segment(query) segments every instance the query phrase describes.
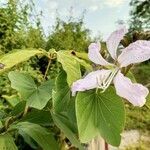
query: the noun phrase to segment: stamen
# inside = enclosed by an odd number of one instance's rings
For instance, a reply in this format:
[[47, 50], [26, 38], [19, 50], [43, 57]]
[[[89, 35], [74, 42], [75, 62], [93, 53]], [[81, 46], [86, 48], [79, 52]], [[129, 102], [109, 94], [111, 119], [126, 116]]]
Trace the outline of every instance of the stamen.
[[115, 68], [108, 77], [104, 76], [97, 76], [96, 79], [98, 84], [98, 88], [100, 88], [104, 91], [101, 92], [103, 92], [108, 88], [112, 81], [114, 77], [119, 70], [119, 68]]
[[102, 84], [101, 86], [101, 81], [100, 77], [97, 76], [96, 79], [97, 79], [98, 87], [102, 89], [103, 89]]
[[104, 88], [105, 82], [106, 78], [105, 80], [105, 76], [100, 76], [101, 82], [102, 87]]
[[104, 91], [108, 88], [112, 81], [114, 77], [119, 70], [119, 68], [116, 68], [111, 74], [108, 79], [105, 83], [105, 87], [104, 87], [102, 92], [106, 92]]
[[111, 76], [112, 72], [107, 78], [104, 77], [105, 80], [103, 80], [103, 86], [105, 87], [107, 83], [107, 82]]

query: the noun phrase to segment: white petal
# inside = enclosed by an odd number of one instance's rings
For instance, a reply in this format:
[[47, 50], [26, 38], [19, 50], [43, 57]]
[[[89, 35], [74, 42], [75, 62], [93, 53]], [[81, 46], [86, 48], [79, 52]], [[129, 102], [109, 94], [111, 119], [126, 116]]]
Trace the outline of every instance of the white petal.
[[112, 65], [104, 59], [101, 55], [100, 52], [100, 47], [101, 49], [100, 43], [92, 43], [89, 45], [88, 52], [88, 56], [90, 60], [96, 64], [103, 65], [101, 66], [105, 66]]
[[140, 107], [144, 105], [146, 101], [146, 98], [149, 92], [148, 89], [141, 84], [136, 83], [132, 83], [130, 79], [126, 77], [120, 72], [118, 72], [118, 73], [114, 79], [114, 87], [115, 85], [117, 95], [126, 99], [135, 106], [140, 106]]
[[118, 58], [118, 61], [120, 65], [120, 67], [125, 67], [131, 64], [135, 63], [139, 63], [147, 60], [150, 59], [150, 41], [143, 40], [139, 40], [135, 42], [129, 45], [129, 46], [122, 50], [122, 52]]
[[75, 82], [73, 84], [71, 88], [72, 93], [73, 97], [75, 95], [77, 91], [83, 91], [92, 89], [97, 88], [101, 88], [99, 87], [100, 85], [100, 84], [108, 78], [111, 73], [111, 70], [107, 70], [103, 69], [102, 70], [98, 70], [90, 73], [86, 76], [85, 77], [85, 78], [78, 80]]
[[120, 29], [115, 31], [111, 34], [106, 42], [107, 48], [112, 58], [115, 60], [117, 59], [117, 49], [120, 42], [123, 38], [123, 36], [127, 33], [127, 29], [124, 27], [120, 28]]

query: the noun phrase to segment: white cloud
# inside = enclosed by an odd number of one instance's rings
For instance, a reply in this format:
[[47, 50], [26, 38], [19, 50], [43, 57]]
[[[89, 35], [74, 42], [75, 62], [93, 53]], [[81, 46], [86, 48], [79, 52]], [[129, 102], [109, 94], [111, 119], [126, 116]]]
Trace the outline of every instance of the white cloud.
[[85, 0], [87, 1], [82, 1], [82, 2], [83, 9], [84, 7], [87, 11], [92, 12], [96, 12], [102, 9], [103, 9], [104, 4], [105, 3], [100, 1], [100, 0]]
[[50, 10], [56, 10], [58, 7], [58, 2], [54, 1], [51, 1], [47, 0], [47, 2], [45, 3]]
[[106, 0], [105, 3], [107, 6], [112, 7], [117, 7], [121, 5], [126, 1], [124, 0]]
[[122, 5], [126, 2], [128, 2], [131, 0], [80, 0], [80, 3], [79, 0], [75, 0], [81, 5], [81, 3], [83, 7], [90, 12], [96, 12], [100, 10], [107, 8], [105, 7], [109, 8], [113, 8], [121, 6], [124, 6]]
[[98, 10], [100, 8], [96, 5], [92, 5], [94, 6], [90, 6], [89, 9], [90, 11], [94, 12]]
[[0, 6], [6, 4], [8, 2], [5, 0], [0, 0]]

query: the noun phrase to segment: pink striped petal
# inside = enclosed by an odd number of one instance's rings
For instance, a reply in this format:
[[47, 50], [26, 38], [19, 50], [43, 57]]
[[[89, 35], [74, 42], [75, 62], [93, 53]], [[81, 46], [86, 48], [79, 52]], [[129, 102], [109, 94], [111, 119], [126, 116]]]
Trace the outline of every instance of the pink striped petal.
[[106, 42], [107, 46], [107, 48], [112, 58], [115, 60], [117, 59], [117, 49], [120, 42], [123, 38], [123, 36], [127, 33], [127, 29], [124, 27], [120, 28], [120, 29], [115, 31], [111, 34]]
[[102, 84], [102, 81], [105, 81], [109, 76], [111, 72], [111, 70], [107, 70], [103, 69], [102, 70], [98, 70], [90, 73], [86, 76], [85, 77], [85, 78], [78, 80], [77, 81], [73, 83], [72, 88], [71, 86], [72, 95], [75, 96], [76, 92], [79, 91], [83, 91], [92, 89], [96, 88], [100, 88], [99, 85]]
[[118, 58], [118, 61], [120, 65], [120, 67], [125, 67], [131, 64], [135, 63], [139, 63], [147, 60], [150, 59], [150, 41], [143, 40], [139, 40], [135, 42], [129, 45], [129, 46], [122, 50], [122, 52]]
[[100, 43], [92, 43], [89, 45], [88, 52], [88, 56], [90, 60], [96, 64], [98, 64], [104, 66], [113, 65], [111, 64], [104, 59], [101, 55], [100, 52], [100, 47], [101, 49]]
[[120, 72], [118, 72], [118, 73], [114, 79], [114, 87], [115, 85], [117, 95], [126, 99], [135, 106], [140, 106], [140, 107], [144, 105], [146, 101], [146, 98], [149, 92], [148, 89], [141, 84], [136, 83], [132, 83], [130, 79], [126, 77]]

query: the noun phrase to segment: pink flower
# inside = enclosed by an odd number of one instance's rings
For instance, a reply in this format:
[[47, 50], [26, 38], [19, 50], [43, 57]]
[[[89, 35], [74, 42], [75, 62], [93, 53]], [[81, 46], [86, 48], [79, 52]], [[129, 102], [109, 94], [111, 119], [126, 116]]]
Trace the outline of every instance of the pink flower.
[[121, 73], [121, 69], [122, 67], [126, 67], [131, 64], [135, 63], [139, 63], [147, 60], [150, 59], [150, 41], [140, 40], [130, 44], [129, 46], [121, 50], [121, 54], [117, 57], [117, 48], [120, 42], [123, 37], [127, 32], [128, 31], [124, 28], [120, 28], [120, 29], [112, 33], [108, 39], [106, 43], [107, 44], [107, 48], [111, 56], [114, 60], [114, 64], [110, 63], [104, 59], [100, 53], [100, 51], [101, 47], [99, 43], [91, 43], [89, 47], [88, 56], [90, 60], [96, 64], [98, 64], [112, 69], [105, 69], [94, 71], [90, 73], [82, 79], [78, 80], [74, 82], [71, 88], [73, 97], [75, 95], [77, 91], [83, 91], [92, 89], [97, 88], [103, 89], [103, 93], [113, 81], [114, 85], [117, 95], [126, 99], [135, 106], [140, 106], [140, 107], [144, 105], [146, 101], [146, 98], [149, 92], [148, 89], [141, 84], [136, 83], [132, 83], [130, 79], [126, 77]]

